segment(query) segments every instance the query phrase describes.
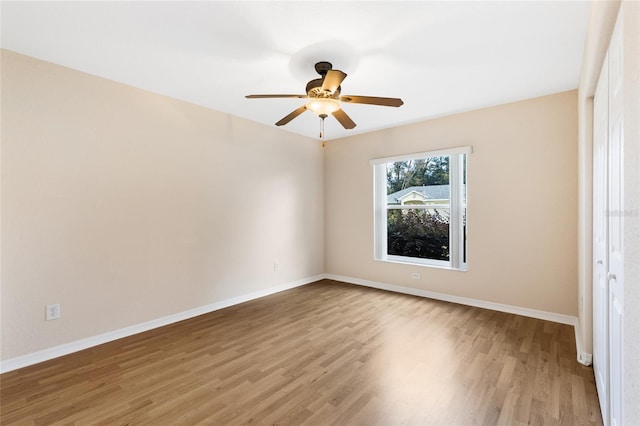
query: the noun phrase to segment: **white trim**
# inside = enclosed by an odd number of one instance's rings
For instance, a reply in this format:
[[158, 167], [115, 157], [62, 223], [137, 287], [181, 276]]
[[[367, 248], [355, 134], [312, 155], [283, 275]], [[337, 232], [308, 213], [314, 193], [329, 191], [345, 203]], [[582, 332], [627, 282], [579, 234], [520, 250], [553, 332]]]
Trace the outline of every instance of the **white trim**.
[[394, 292], [412, 295], [455, 303], [525, 316], [574, 326], [577, 356], [577, 362], [587, 366], [592, 365], [592, 354], [584, 351], [579, 322], [577, 317], [568, 315], [503, 304], [464, 297], [433, 292], [425, 290], [406, 287], [332, 274], [325, 274], [325, 278], [357, 285], [375, 288]]
[[390, 205], [386, 206], [386, 210], [439, 210], [437, 209], [446, 210], [450, 210], [450, 204], [404, 204], [402, 205]]
[[463, 218], [465, 206], [464, 193], [464, 175], [463, 164], [464, 160], [462, 155], [450, 156], [449, 167], [450, 208], [449, 215], [449, 255], [450, 267], [453, 269], [461, 269], [464, 257], [463, 252], [464, 248], [463, 233]]
[[582, 364], [589, 367], [592, 363], [592, 354], [584, 351], [584, 347], [582, 339], [582, 335], [581, 331], [580, 322], [576, 320], [576, 324], [574, 325], [576, 345], [577, 355], [577, 361]]
[[122, 338], [191, 318], [248, 301], [312, 283], [324, 279], [328, 279], [400, 293], [407, 294], [455, 303], [525, 316], [574, 326], [575, 331], [576, 345], [578, 355], [577, 361], [585, 365], [591, 365], [592, 354], [584, 352], [577, 318], [571, 316], [475, 299], [439, 293], [367, 280], [331, 274], [319, 274], [314, 276], [236, 297], [168, 316], [61, 345], [0, 362], [0, 373], [4, 373], [82, 350]]
[[471, 306], [509, 313], [570, 325], [577, 327], [578, 321], [577, 317], [567, 315], [504, 304], [465, 297], [433, 292], [426, 290], [400, 286], [338, 275], [330, 274], [325, 274], [325, 278], [348, 283], [390, 291], [400, 293], [407, 294]]
[[460, 154], [470, 154], [473, 152], [471, 146], [463, 146], [454, 148], [431, 151], [395, 156], [372, 159], [368, 162], [372, 166], [401, 161], [406, 161], [418, 159], [422, 159], [426, 157], [433, 157], [446, 156]]
[[374, 259], [385, 259], [388, 250], [387, 243], [387, 214], [386, 173], [386, 166], [384, 163], [374, 166], [373, 181], [374, 197]]
[[324, 278], [324, 274], [317, 275], [235, 297], [153, 320], [112, 331], [61, 345], [39, 351], [0, 362], [0, 373], [4, 373], [65, 355], [136, 334], [208, 313], [245, 302], [308, 284], [315, 282]]
[[411, 265], [416, 266], [424, 266], [435, 267], [443, 269], [456, 270], [461, 270], [459, 269], [451, 269], [449, 261], [437, 260], [433, 259], [410, 257], [406, 256], [394, 255], [388, 255], [382, 259], [373, 259], [378, 261]]

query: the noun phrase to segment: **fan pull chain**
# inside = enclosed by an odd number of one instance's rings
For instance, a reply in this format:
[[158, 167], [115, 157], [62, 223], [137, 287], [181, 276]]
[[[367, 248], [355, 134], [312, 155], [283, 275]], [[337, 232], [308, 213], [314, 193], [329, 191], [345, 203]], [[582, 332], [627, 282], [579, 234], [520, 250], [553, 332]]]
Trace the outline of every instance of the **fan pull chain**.
[[320, 138], [322, 141], [322, 146], [324, 149], [325, 145], [325, 140], [324, 135], [325, 133], [324, 128], [325, 118], [328, 116], [325, 114], [320, 114], [319, 117], [321, 118], [320, 127]]

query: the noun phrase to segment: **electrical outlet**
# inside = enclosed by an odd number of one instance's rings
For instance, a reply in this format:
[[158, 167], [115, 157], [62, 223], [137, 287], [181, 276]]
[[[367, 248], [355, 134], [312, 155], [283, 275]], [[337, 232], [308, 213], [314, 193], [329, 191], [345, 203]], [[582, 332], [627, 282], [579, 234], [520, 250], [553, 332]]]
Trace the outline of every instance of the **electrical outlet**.
[[412, 273], [412, 278], [415, 279], [419, 279], [421, 278], [421, 274], [417, 272], [413, 272], [415, 273]]
[[60, 304], [50, 304], [45, 306], [45, 319], [48, 321], [58, 319], [60, 318]]
[[274, 261], [273, 264], [273, 269], [275, 273], [279, 268], [279, 263], [278, 261]]

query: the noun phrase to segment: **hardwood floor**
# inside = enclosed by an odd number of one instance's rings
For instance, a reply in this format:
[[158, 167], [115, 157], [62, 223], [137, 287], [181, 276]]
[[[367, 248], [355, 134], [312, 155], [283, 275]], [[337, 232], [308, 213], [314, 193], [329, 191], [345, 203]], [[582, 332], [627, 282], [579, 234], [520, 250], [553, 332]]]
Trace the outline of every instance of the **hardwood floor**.
[[158, 425], [205, 424], [227, 425], [246, 424], [314, 425], [337, 424], [351, 425], [602, 424], [592, 370], [577, 363], [573, 327], [514, 315], [324, 280], [310, 285], [283, 292], [1, 375], [1, 424]]

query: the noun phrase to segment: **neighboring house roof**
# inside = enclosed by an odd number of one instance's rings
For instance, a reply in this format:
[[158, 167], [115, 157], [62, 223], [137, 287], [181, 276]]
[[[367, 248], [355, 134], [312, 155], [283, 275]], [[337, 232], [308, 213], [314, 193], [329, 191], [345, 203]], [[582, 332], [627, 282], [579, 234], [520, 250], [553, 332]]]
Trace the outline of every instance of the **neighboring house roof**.
[[432, 185], [428, 186], [415, 186], [409, 187], [391, 194], [387, 194], [387, 204], [400, 204], [400, 200], [407, 195], [414, 191], [430, 200], [441, 200], [449, 198], [449, 185]]

